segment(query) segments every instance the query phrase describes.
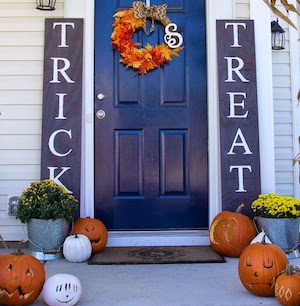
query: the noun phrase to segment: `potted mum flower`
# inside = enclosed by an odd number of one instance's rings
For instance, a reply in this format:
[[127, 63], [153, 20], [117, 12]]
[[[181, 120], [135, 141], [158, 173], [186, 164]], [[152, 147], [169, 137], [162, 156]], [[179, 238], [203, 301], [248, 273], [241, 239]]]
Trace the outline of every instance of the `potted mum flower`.
[[273, 193], [262, 194], [252, 203], [251, 207], [255, 215], [254, 221], [259, 231], [264, 230], [271, 241], [279, 246], [287, 252], [291, 251], [298, 245], [300, 220], [300, 200], [287, 196], [277, 195]]
[[69, 232], [70, 223], [75, 216], [78, 208], [78, 200], [72, 195], [67, 193], [64, 187], [60, 186], [52, 180], [47, 179], [44, 180], [32, 182], [29, 187], [24, 190], [18, 200], [18, 206], [16, 218], [22, 222], [27, 224], [27, 230], [29, 241], [29, 247], [35, 257], [41, 260], [46, 260], [57, 259], [62, 257], [61, 247], [65, 239]]

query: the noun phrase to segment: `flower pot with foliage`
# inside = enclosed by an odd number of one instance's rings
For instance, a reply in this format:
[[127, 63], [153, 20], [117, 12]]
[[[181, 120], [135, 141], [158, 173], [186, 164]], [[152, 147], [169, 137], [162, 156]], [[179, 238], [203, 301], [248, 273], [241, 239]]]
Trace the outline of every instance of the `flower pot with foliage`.
[[69, 232], [70, 223], [75, 216], [78, 208], [78, 200], [72, 195], [67, 193], [66, 189], [52, 180], [44, 180], [40, 181], [36, 181], [31, 183], [29, 187], [24, 190], [19, 198], [18, 203], [19, 201], [16, 218], [22, 222], [27, 224], [27, 230], [29, 241], [29, 246], [34, 256], [41, 260], [48, 260], [61, 258], [62, 256], [61, 248], [65, 239]]
[[288, 253], [292, 251], [298, 244], [299, 237], [300, 215], [300, 200], [296, 199], [292, 197], [277, 195], [273, 193], [268, 194], [261, 194], [251, 205], [252, 209], [256, 216], [254, 219], [259, 231], [260, 230], [264, 230], [271, 241]]

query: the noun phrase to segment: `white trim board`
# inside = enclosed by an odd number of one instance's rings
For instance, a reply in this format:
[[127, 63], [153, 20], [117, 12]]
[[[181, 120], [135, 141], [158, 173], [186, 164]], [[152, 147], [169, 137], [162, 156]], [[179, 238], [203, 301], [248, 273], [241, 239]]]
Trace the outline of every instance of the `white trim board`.
[[274, 114], [273, 105], [273, 93], [272, 70], [272, 56], [271, 41], [270, 22], [271, 22], [269, 9], [263, 1], [259, 0], [250, 0], [250, 17], [255, 21], [254, 25], [256, 56], [257, 84], [258, 117], [259, 129], [260, 162], [261, 172], [261, 188], [263, 193], [275, 192], [275, 163], [274, 140], [274, 117], [267, 114]]

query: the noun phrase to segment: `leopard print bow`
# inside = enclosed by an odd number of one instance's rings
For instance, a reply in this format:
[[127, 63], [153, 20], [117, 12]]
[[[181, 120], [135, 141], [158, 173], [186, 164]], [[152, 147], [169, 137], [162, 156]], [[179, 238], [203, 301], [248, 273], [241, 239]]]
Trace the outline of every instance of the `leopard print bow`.
[[159, 21], [165, 26], [171, 22], [169, 18], [166, 15], [167, 9], [167, 5], [165, 4], [157, 6], [158, 5], [154, 5], [150, 7], [147, 7], [144, 2], [140, 1], [135, 1], [134, 3], [133, 1], [133, 6], [134, 18], [139, 19], [143, 19], [143, 29], [146, 33], [146, 22], [147, 18], [151, 18], [152, 22], [151, 24], [150, 33], [154, 31], [155, 27], [154, 24], [154, 20], [158, 20]]

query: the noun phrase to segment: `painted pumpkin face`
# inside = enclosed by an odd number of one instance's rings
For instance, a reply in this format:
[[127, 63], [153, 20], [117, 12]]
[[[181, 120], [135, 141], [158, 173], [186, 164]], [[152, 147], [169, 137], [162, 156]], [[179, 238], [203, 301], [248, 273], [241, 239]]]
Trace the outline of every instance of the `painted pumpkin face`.
[[45, 270], [41, 262], [31, 255], [22, 253], [18, 255], [14, 254], [8, 254], [0, 255], [0, 305], [28, 305], [33, 303], [39, 295], [42, 290], [43, 285], [45, 281]]
[[108, 235], [107, 230], [105, 226], [100, 220], [88, 217], [86, 218], [80, 218], [76, 220], [74, 226], [74, 231], [73, 229], [74, 234], [82, 234], [88, 237], [90, 240], [92, 244], [92, 253], [96, 253], [104, 249], [107, 243], [108, 239]]
[[240, 279], [245, 288], [252, 293], [259, 296], [275, 296], [274, 288], [272, 284], [274, 276], [284, 270], [288, 261], [287, 257], [283, 251], [277, 246], [273, 244], [255, 243], [247, 246], [239, 258], [238, 269]]
[[79, 300], [82, 292], [82, 288], [80, 280], [76, 277], [70, 274], [60, 273], [62, 274], [56, 274], [51, 277], [47, 279], [44, 285], [42, 294], [44, 300], [47, 305], [54, 306], [59, 306], [64, 305], [71, 306], [76, 304]]

